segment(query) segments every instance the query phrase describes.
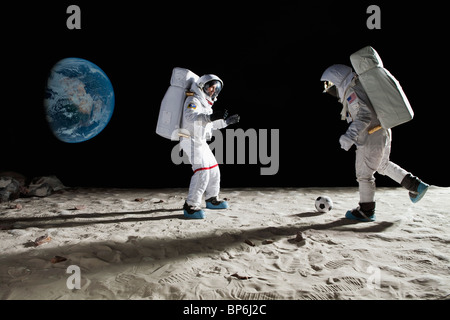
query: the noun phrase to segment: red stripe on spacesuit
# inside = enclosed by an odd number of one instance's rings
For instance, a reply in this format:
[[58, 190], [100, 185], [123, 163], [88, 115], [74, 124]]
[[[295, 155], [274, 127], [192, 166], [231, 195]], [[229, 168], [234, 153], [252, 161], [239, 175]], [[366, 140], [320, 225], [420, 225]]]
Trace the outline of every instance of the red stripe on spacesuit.
[[218, 166], [218, 164], [215, 165], [210, 167], [200, 168], [195, 170], [194, 173], [194, 174], [199, 171], [208, 170], [212, 169]]

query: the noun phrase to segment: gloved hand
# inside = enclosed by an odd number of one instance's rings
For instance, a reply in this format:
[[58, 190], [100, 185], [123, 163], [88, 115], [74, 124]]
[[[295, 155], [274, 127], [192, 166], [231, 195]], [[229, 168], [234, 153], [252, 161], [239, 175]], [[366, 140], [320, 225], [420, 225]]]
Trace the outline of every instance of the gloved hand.
[[343, 136], [342, 134], [339, 140], [340, 144], [341, 144], [341, 148], [345, 150], [346, 151], [350, 150], [350, 149], [354, 143], [354, 141], [352, 140], [344, 134]]
[[210, 116], [210, 120], [211, 122], [217, 120], [221, 119], [225, 119], [227, 117], [228, 113], [228, 111], [226, 110], [215, 110]]
[[233, 124], [238, 123], [240, 120], [240, 116], [236, 114], [234, 115], [233, 115], [225, 119], [225, 121], [227, 125], [227, 126]]

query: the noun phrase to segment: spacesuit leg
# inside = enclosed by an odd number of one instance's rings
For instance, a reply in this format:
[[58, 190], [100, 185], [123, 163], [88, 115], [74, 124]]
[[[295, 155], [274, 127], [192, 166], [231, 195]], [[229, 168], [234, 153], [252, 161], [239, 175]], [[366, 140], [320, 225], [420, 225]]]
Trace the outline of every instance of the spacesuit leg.
[[218, 197], [220, 190], [220, 170], [216, 159], [209, 147], [204, 150], [204, 161], [205, 167], [210, 168], [208, 169], [209, 177], [208, 183], [205, 190], [205, 199], [208, 199], [212, 197]]
[[205, 168], [209, 167], [208, 163], [207, 152], [209, 148], [206, 141], [198, 141], [188, 138], [190, 139], [181, 139], [181, 146], [183, 150], [187, 155], [192, 166], [193, 174], [190, 182], [188, 196], [186, 201], [188, 205], [193, 206], [200, 207], [203, 195], [209, 183], [210, 172]]
[[209, 178], [209, 182], [206, 188], [205, 193], [205, 199], [209, 199], [212, 197], [217, 197], [219, 196], [220, 188], [220, 170], [218, 166], [210, 170], [209, 174], [210, 174]]
[[370, 202], [374, 201], [375, 192], [376, 188], [375, 182], [374, 171], [369, 168], [365, 162], [366, 162], [364, 153], [362, 149], [359, 149], [356, 154], [356, 175], [359, 186], [360, 203]]
[[389, 129], [388, 143], [386, 147], [385, 155], [378, 171], [381, 175], [385, 175], [389, 177], [398, 183], [409, 191], [409, 195], [412, 202], [416, 203], [422, 199], [428, 189], [429, 185], [425, 183], [417, 177], [413, 176], [410, 172], [408, 172], [396, 164], [390, 161], [389, 159], [391, 144], [391, 133]]
[[219, 167], [215, 167], [217, 168], [212, 169], [210, 173], [210, 181], [205, 194], [206, 207], [210, 209], [225, 209], [229, 208], [228, 202], [222, 199], [219, 199], [220, 185], [220, 172]]
[[386, 140], [383, 157], [378, 170], [377, 170], [379, 174], [384, 175], [389, 177], [393, 180], [400, 184], [404, 178], [408, 173], [408, 172], [396, 164], [390, 161], [391, 143], [391, 130], [386, 130]]
[[408, 172], [396, 164], [390, 161], [387, 161], [386, 163], [382, 165], [382, 168], [377, 172], [383, 175], [390, 177], [393, 180], [400, 184], [405, 176], [409, 173]]
[[209, 147], [207, 151], [206, 149], [204, 154], [205, 160], [211, 168], [209, 171], [209, 181], [205, 191], [206, 208], [210, 209], [227, 209], [229, 206], [227, 201], [219, 199], [220, 187], [220, 170], [216, 159]]
[[194, 173], [191, 179], [189, 189], [188, 195], [186, 200], [188, 204], [193, 206], [200, 207], [201, 205], [203, 194], [204, 194], [210, 179], [210, 174], [209, 170], [201, 170], [203, 171], [198, 171]]
[[383, 155], [383, 140], [379, 137], [370, 137], [363, 146], [359, 146], [356, 152], [356, 156], [355, 167], [357, 180], [359, 184], [359, 191], [360, 197], [359, 206], [352, 210], [347, 211], [345, 218], [355, 220], [366, 222], [375, 221], [375, 193], [376, 187], [374, 174], [381, 162]]
[[388, 137], [385, 130], [381, 130], [369, 136], [365, 144], [357, 148], [356, 155], [356, 175], [359, 185], [360, 199], [360, 203], [369, 203], [374, 202], [376, 187], [374, 174], [377, 172], [384, 159], [389, 156]]

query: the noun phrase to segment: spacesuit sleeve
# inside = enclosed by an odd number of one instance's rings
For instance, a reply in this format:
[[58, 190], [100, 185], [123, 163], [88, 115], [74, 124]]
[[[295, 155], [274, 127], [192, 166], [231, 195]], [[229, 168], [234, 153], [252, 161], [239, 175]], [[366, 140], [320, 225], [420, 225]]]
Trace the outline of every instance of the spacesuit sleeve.
[[197, 110], [201, 110], [200, 103], [194, 99], [190, 100], [186, 100], [184, 107], [184, 118], [191, 123], [200, 121], [203, 125], [205, 125], [210, 122], [210, 118], [208, 114], [202, 113]]
[[223, 119], [218, 119], [220, 120], [216, 120], [212, 122], [213, 126], [213, 129], [222, 129], [226, 127], [227, 127], [226, 121]]
[[350, 100], [349, 107], [350, 112], [352, 116], [353, 120], [347, 130], [345, 135], [353, 141], [356, 142], [361, 134], [367, 130], [371, 122], [371, 112], [369, 108], [366, 103], [365, 103], [360, 99], [356, 97], [354, 101]]

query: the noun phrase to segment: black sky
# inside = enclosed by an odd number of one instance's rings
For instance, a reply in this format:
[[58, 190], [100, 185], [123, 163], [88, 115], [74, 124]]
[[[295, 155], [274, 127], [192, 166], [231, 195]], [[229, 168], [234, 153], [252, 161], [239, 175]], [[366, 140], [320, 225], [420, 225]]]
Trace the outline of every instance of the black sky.
[[[446, 54], [445, 11], [441, 5], [390, 4], [378, 3], [381, 9], [381, 30], [369, 30], [366, 25], [368, 2], [270, 2], [212, 3], [200, 2], [179, 4], [173, 3], [146, 5], [142, 2], [57, 2], [5, 5], [2, 23], [3, 97], [0, 118], [0, 134], [2, 146], [0, 170], [13, 170], [29, 176], [56, 175], [68, 186], [159, 187], [187, 187], [191, 174], [190, 165], [175, 166], [171, 161], [170, 152], [175, 144], [155, 134], [160, 103], [169, 84], [173, 67], [186, 67], [199, 75], [214, 72], [226, 83], [215, 108], [225, 108], [241, 115], [241, 122], [232, 129], [280, 129], [279, 172], [272, 176], [260, 176], [261, 164], [221, 165], [222, 187], [291, 187], [356, 186], [354, 174], [354, 151], [346, 152], [340, 149], [338, 137], [346, 131], [346, 125], [339, 117], [341, 106], [333, 99], [322, 94], [321, 74], [330, 65], [336, 63], [350, 64], [349, 55], [368, 44], [378, 51], [386, 67], [400, 82], [415, 112], [415, 118], [410, 122], [393, 129], [392, 160], [431, 184], [449, 186], [448, 113], [447, 75], [449, 71]], [[66, 57], [79, 57], [93, 62], [105, 71], [112, 82], [116, 97], [115, 111], [108, 126], [95, 138], [79, 144], [66, 144], [55, 138], [46, 123], [43, 103], [46, 81], [53, 64]], [[66, 9], [72, 3], [81, 7], [82, 30], [68, 30], [66, 26]], [[396, 185], [388, 179], [378, 176], [378, 185]]]

